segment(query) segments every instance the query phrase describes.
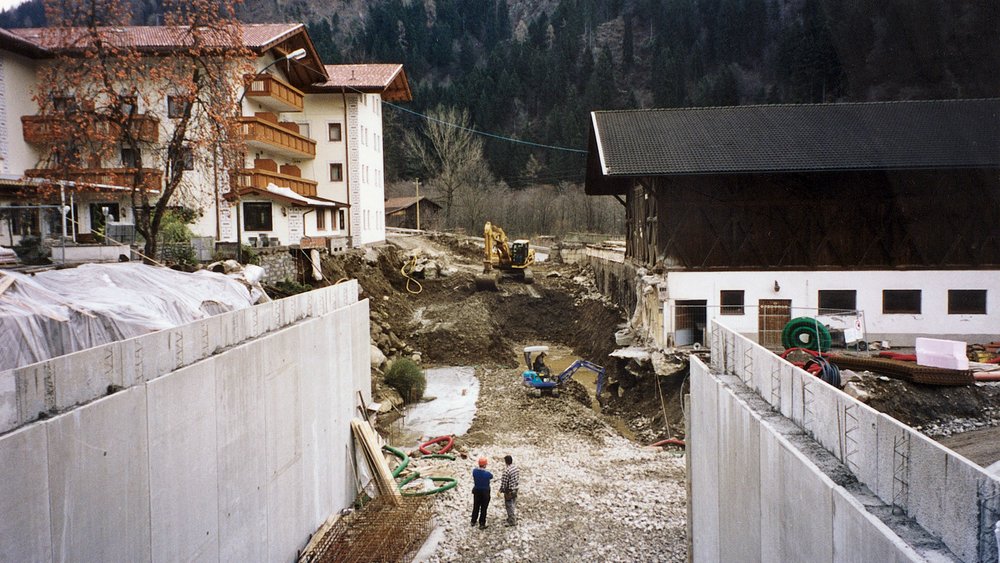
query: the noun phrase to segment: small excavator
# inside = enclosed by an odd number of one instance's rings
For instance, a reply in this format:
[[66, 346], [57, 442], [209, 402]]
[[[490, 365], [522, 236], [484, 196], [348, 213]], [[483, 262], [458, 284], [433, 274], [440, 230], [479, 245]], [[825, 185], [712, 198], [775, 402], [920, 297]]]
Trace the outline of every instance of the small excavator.
[[[538, 356], [548, 351], [548, 346], [528, 346], [523, 349], [526, 370], [521, 373], [524, 385], [537, 391], [539, 395], [544, 394], [557, 395], [559, 387], [572, 378], [576, 371], [582, 368], [591, 370], [597, 374], [596, 393], [599, 404], [607, 373], [603, 367], [586, 360], [578, 359], [561, 373], [553, 377], [543, 362], [539, 361]], [[532, 354], [536, 354], [534, 362], [532, 358]]]
[[518, 279], [524, 283], [529, 284], [533, 283], [533, 276], [530, 266], [534, 262], [535, 250], [530, 248], [529, 240], [519, 239], [510, 243], [504, 230], [490, 222], [486, 222], [484, 228], [484, 267], [482, 275], [476, 276], [476, 290], [499, 290], [499, 281], [505, 275]]

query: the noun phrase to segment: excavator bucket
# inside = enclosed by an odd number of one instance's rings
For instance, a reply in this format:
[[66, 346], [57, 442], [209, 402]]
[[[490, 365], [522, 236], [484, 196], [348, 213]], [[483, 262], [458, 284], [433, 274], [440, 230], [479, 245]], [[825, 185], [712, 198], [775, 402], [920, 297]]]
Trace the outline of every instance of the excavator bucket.
[[499, 280], [502, 274], [498, 271], [491, 271], [491, 272], [478, 275], [475, 278], [475, 286], [477, 291], [499, 291]]

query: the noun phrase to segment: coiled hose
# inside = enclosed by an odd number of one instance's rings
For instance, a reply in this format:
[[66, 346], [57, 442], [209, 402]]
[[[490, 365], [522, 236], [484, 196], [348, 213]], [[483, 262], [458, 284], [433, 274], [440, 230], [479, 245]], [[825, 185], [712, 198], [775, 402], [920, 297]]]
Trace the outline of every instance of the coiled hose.
[[[422, 292], [422, 287], [420, 283], [410, 275], [414, 270], [416, 266], [416, 256], [412, 256], [410, 260], [401, 267], [400, 272], [406, 279], [406, 290], [410, 293], [415, 295]], [[411, 284], [416, 285], [416, 290], [411, 289]], [[409, 274], [407, 271], [409, 268]]]
[[809, 317], [798, 317], [788, 322], [782, 331], [782, 345], [787, 349], [800, 347], [816, 351], [827, 351], [831, 350], [832, 338], [829, 330], [816, 319]]

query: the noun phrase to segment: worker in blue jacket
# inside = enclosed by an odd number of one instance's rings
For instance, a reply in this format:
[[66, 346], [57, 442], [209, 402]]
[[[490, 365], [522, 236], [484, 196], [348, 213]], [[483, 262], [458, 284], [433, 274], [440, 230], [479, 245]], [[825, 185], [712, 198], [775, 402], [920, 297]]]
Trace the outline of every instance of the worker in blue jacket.
[[486, 523], [487, 510], [490, 500], [490, 482], [494, 475], [485, 469], [488, 462], [487, 458], [481, 457], [478, 461], [478, 467], [473, 470], [472, 474], [474, 482], [473, 491], [473, 508], [471, 520], [471, 525], [474, 527], [478, 521], [480, 529], [486, 529]]

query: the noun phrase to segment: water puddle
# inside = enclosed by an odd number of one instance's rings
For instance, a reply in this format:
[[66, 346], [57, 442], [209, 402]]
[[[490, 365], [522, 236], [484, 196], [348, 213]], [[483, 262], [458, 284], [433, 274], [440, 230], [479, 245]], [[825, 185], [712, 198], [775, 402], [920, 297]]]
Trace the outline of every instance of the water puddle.
[[399, 424], [393, 425], [391, 440], [394, 444], [406, 447], [415, 446], [427, 439], [445, 435], [461, 435], [468, 431], [476, 412], [476, 402], [479, 392], [479, 382], [472, 367], [443, 367], [424, 370], [428, 385], [423, 396], [434, 399], [407, 407]]

